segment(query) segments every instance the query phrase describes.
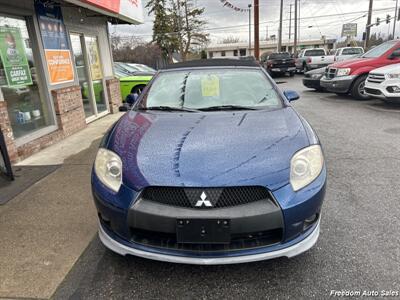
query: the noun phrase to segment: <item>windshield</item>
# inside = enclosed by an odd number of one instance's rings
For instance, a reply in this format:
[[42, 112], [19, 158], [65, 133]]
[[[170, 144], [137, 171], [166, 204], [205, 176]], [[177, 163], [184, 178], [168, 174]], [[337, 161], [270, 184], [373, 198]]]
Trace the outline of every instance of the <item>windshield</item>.
[[141, 109], [160, 106], [167, 107], [193, 109], [204, 109], [212, 107], [229, 106], [237, 106], [249, 108], [278, 108], [282, 107], [282, 101], [269, 80], [261, 70], [235, 69], [199, 69], [193, 70], [171, 71], [159, 74], [154, 81], [142, 99], [138, 106]]
[[315, 49], [313, 50], [307, 50], [304, 55], [305, 56], [325, 56], [325, 51], [322, 49]]
[[362, 54], [363, 52], [361, 48], [345, 48], [347, 49], [343, 49], [342, 54], [343, 55], [353, 55]]
[[374, 58], [382, 56], [385, 53], [394, 46], [397, 42], [395, 41], [390, 41], [392, 42], [387, 42], [380, 45], [372, 49], [365, 53], [362, 57], [367, 58]]
[[274, 53], [270, 55], [269, 58], [270, 59], [287, 59], [291, 58], [289, 53]]

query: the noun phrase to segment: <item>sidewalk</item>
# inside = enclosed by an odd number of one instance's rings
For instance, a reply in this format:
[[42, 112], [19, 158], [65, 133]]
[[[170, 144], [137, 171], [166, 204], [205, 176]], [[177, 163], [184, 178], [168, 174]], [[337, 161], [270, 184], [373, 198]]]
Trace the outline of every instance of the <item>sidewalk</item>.
[[88, 128], [48, 148], [18, 164], [21, 165], [49, 165], [62, 164], [61, 167], [26, 190], [4, 205], [0, 207], [0, 298], [30, 298], [49, 299], [97, 232], [97, 219], [90, 188], [90, 173], [100, 139], [111, 124], [119, 118], [122, 114], [108, 116], [89, 125]]

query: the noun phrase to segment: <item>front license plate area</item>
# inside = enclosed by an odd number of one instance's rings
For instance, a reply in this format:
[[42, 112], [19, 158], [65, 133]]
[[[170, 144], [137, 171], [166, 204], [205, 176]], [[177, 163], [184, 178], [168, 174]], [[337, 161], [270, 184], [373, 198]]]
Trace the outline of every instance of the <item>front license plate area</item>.
[[178, 243], [205, 244], [230, 244], [230, 220], [226, 219], [178, 219], [176, 224], [177, 240]]

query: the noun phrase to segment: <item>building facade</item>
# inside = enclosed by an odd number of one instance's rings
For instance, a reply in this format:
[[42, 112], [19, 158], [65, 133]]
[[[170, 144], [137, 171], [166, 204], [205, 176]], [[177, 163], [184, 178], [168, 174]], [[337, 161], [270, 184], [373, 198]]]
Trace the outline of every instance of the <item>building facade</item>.
[[46, 1], [22, 0], [14, 1], [0, 0], [0, 127], [6, 141], [7, 150], [12, 162], [17, 162], [50, 145], [86, 127], [89, 123], [107, 114], [117, 112], [121, 101], [119, 82], [114, 75], [111, 48], [108, 30], [108, 22], [138, 24], [144, 21], [141, 0], [117, 0], [113, 1], [91, 0]]
[[[207, 48], [207, 57], [210, 58], [226, 57], [241, 56], [249, 56], [254, 55], [254, 51], [253, 44], [250, 50], [248, 43], [234, 43], [230, 44], [218, 44], [212, 45]], [[324, 48], [328, 51], [334, 48], [336, 40], [326, 39], [319, 40], [314, 40], [298, 41], [298, 50], [309, 48]], [[277, 42], [272, 40], [268, 41], [260, 41], [260, 57], [264, 54], [268, 54], [277, 51]], [[283, 42], [282, 45], [282, 52], [286, 52], [293, 53], [293, 42]]]

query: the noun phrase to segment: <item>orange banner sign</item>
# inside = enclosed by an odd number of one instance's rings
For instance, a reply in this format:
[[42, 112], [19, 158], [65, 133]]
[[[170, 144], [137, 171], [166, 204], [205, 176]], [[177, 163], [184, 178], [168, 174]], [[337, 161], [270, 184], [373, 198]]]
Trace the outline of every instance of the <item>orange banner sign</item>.
[[50, 84], [57, 84], [65, 82], [69, 82], [74, 80], [73, 66], [71, 58], [70, 50], [45, 50], [45, 54], [49, 73], [50, 77]]

